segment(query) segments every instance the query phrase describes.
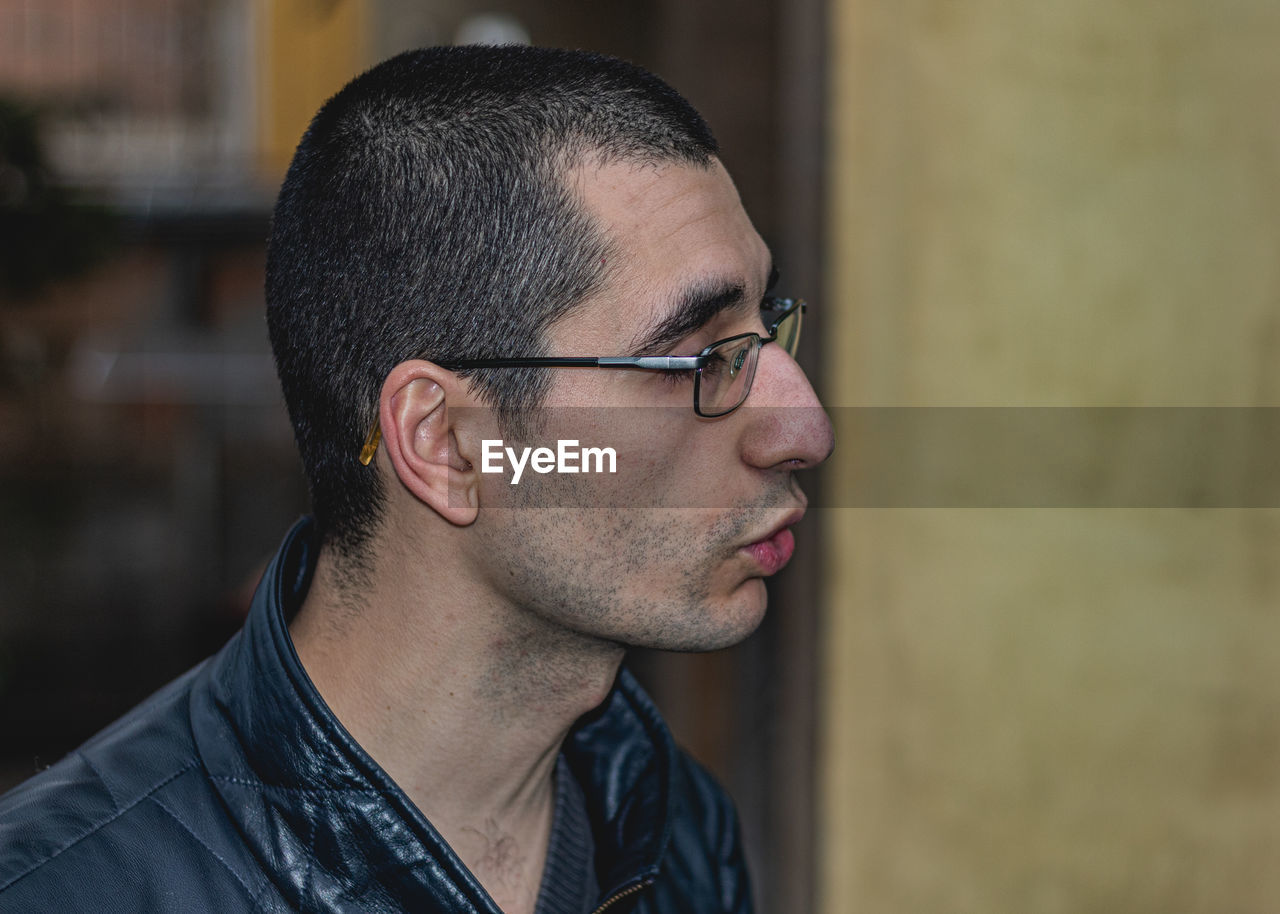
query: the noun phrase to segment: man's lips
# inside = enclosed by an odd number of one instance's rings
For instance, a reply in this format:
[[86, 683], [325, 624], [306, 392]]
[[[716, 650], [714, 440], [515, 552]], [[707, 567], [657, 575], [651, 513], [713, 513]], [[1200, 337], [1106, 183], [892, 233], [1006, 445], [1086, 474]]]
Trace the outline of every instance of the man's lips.
[[784, 528], [767, 538], [760, 540], [743, 547], [743, 551], [747, 552], [760, 568], [765, 576], [773, 575], [783, 568], [789, 561], [794, 551], [794, 537], [789, 528]]
[[765, 576], [773, 575], [782, 569], [789, 561], [794, 551], [794, 537], [790, 529], [791, 525], [799, 521], [803, 516], [803, 510], [790, 515], [777, 527], [764, 537], [742, 547], [740, 551], [747, 553], [759, 567]]

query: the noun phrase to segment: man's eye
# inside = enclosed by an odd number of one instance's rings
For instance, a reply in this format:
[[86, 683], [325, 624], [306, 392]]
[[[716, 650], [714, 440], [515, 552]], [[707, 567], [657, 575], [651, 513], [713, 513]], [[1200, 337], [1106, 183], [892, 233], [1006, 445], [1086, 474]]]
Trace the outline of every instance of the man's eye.
[[735, 378], [743, 369], [751, 356], [751, 347], [748, 342], [740, 341], [733, 344], [728, 344], [718, 347], [706, 355], [702, 372], [706, 382]]

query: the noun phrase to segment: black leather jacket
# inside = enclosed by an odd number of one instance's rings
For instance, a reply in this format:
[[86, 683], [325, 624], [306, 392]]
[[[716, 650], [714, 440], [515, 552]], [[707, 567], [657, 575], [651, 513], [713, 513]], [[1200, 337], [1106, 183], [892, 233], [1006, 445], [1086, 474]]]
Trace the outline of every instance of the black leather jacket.
[[[285, 617], [304, 595], [313, 565], [310, 525], [294, 527], [260, 583], [246, 626], [216, 655], [175, 681], [58, 763], [0, 799], [0, 912], [208, 911], [497, 912], [495, 904], [422, 814], [338, 723], [306, 676], [287, 633]], [[735, 814], [728, 798], [699, 766], [677, 749], [651, 701], [624, 669], [605, 704], [575, 727], [562, 751], [587, 796], [604, 911], [685, 912], [749, 911], [751, 904]]]

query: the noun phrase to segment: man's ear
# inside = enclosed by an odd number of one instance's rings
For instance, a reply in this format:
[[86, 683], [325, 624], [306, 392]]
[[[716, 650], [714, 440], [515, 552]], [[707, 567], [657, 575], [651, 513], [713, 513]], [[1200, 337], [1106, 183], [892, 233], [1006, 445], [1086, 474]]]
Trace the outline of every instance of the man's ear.
[[476, 519], [478, 504], [478, 471], [460, 451], [448, 407], [471, 401], [457, 376], [430, 362], [413, 360], [398, 364], [385, 379], [380, 396], [379, 413], [383, 446], [399, 480], [412, 494], [453, 524], [465, 527]]

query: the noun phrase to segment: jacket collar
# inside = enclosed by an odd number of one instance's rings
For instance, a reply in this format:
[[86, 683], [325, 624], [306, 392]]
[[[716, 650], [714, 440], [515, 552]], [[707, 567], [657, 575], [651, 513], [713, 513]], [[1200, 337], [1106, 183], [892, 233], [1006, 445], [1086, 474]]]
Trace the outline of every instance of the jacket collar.
[[[426, 818], [335, 718], [306, 674], [287, 631], [287, 619], [300, 604], [311, 582], [318, 547], [314, 523], [303, 519], [290, 532], [258, 585], [244, 629], [212, 660], [192, 694], [193, 734], [211, 779], [267, 873], [291, 901], [305, 907], [319, 899], [339, 910], [380, 902], [411, 909], [498, 912], [489, 897]], [[576, 725], [562, 751], [584, 791], [595, 842], [600, 882], [608, 897], [654, 878], [668, 841], [675, 746], [653, 703], [625, 669], [604, 704]]]

